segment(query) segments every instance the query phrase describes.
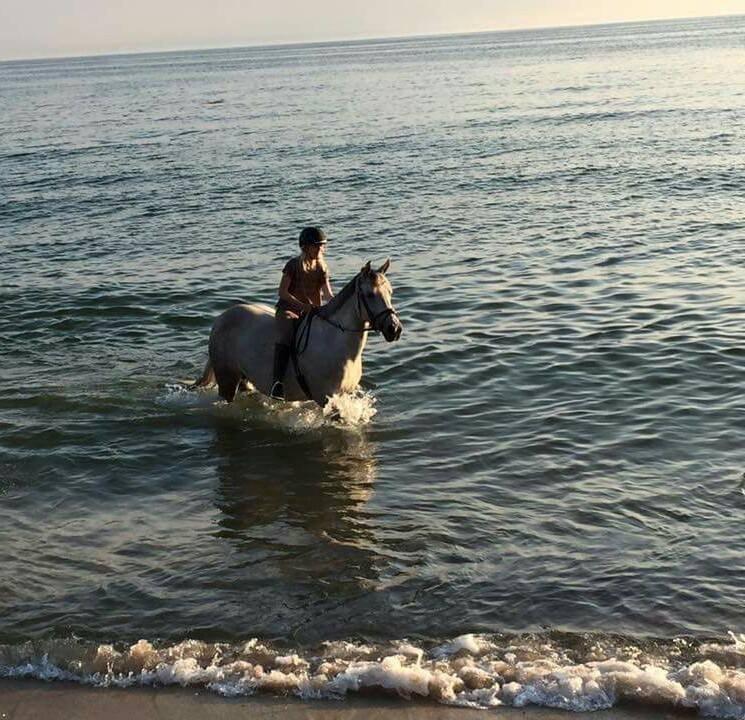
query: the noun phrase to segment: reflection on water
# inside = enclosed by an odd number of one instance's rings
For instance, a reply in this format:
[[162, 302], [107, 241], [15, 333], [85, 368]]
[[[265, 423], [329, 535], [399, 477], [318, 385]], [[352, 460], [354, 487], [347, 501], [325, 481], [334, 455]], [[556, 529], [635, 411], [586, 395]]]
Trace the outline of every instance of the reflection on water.
[[[363, 433], [328, 427], [309, 433], [293, 436], [276, 429], [240, 426], [230, 419], [216, 423], [213, 449], [219, 481], [216, 503], [222, 513], [215, 536], [231, 541], [241, 566], [250, 569], [251, 578], [263, 580], [260, 596], [269, 582], [276, 602], [296, 610], [306, 608], [312, 616], [328, 611], [328, 603], [346, 602], [374, 588], [379, 576], [372, 515], [365, 508], [373, 495], [377, 461], [374, 444], [368, 441]], [[299, 625], [310, 621], [311, 617], [304, 617]], [[250, 603], [254, 600], [250, 594], [245, 601]]]

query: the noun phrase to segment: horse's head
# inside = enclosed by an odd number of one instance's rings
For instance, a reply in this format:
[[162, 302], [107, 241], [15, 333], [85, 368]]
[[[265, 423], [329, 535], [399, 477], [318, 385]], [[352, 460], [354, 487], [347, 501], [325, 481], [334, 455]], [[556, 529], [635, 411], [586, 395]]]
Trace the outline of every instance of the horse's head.
[[395, 341], [400, 338], [403, 328], [397, 313], [392, 304], [392, 297], [393, 289], [386, 275], [390, 265], [389, 259], [377, 270], [372, 270], [370, 261], [362, 269], [359, 276], [359, 284], [360, 310], [364, 317], [376, 331], [380, 331], [388, 342]]

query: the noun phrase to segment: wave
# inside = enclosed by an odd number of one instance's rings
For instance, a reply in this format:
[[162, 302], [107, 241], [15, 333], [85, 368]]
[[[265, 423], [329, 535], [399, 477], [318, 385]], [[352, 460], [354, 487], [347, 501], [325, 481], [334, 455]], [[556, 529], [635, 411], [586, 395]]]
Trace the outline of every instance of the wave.
[[310, 649], [274, 647], [255, 638], [241, 644], [213, 643], [195, 640], [159, 645], [144, 639], [128, 647], [89, 643], [77, 639], [32, 641], [16, 645], [0, 645], [0, 677], [71, 681], [99, 687], [178, 686], [204, 688], [224, 696], [244, 696], [259, 693], [294, 695], [306, 700], [338, 698], [359, 692], [426, 698], [442, 703], [473, 708], [541, 706], [579, 712], [607, 709], [623, 702], [680, 710], [695, 710], [708, 717], [745, 719], [745, 635], [730, 634], [730, 641], [701, 641], [685, 638], [662, 641], [642, 641], [616, 636], [551, 633], [516, 636], [468, 634], [436, 643], [419, 643], [403, 640], [380, 644], [332, 640]]

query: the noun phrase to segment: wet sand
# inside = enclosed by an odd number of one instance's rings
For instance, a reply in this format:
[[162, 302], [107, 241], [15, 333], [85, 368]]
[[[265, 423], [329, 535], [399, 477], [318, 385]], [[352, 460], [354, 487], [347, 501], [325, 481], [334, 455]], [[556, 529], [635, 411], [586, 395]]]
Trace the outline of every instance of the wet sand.
[[247, 720], [266, 720], [270, 718], [290, 720], [493, 720], [498, 717], [507, 720], [647, 720], [678, 719], [692, 716], [645, 708], [620, 708], [594, 713], [574, 713], [540, 708], [477, 710], [449, 707], [425, 702], [355, 697], [340, 701], [307, 701], [266, 697], [224, 698], [208, 692], [174, 688], [159, 689], [143, 688], [121, 690], [84, 687], [75, 684], [54, 682], [0, 680], [0, 720]]

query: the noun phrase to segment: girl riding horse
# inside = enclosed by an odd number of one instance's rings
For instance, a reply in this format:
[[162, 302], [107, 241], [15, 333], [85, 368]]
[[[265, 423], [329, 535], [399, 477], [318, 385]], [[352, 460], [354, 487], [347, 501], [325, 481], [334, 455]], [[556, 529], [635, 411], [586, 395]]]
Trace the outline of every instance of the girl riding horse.
[[290, 356], [295, 321], [304, 314], [314, 311], [333, 296], [330, 285], [328, 267], [323, 257], [327, 240], [323, 231], [317, 227], [306, 227], [301, 232], [299, 238], [301, 254], [288, 260], [284, 267], [278, 291], [279, 299], [276, 304], [275, 319], [275, 339], [272, 386], [270, 392], [271, 398], [285, 400], [285, 394], [283, 381]]
[[[306, 313], [299, 326], [300, 341], [290, 356], [294, 358], [295, 372], [279, 376], [285, 400], [293, 402], [311, 399], [323, 407], [334, 394], [354, 392], [358, 388], [362, 374], [362, 355], [370, 332], [380, 333], [388, 343], [401, 338], [403, 328], [392, 302], [393, 289], [386, 275], [390, 260], [374, 271], [369, 260], [344, 287], [322, 307], [317, 307], [323, 298], [331, 295], [327, 269], [323, 274], [323, 285], [318, 280], [314, 290], [300, 290], [293, 282], [294, 273], [298, 268], [288, 264], [281, 284], [284, 302], [293, 314]], [[278, 338], [277, 325], [285, 320], [277, 311], [260, 304], [237, 304], [222, 313], [214, 320], [209, 340], [209, 357], [202, 374], [192, 387], [203, 388], [217, 384], [220, 396], [227, 402], [232, 402], [238, 390], [250, 386], [267, 396], [271, 392], [279, 370], [275, 351]], [[301, 257], [314, 256], [316, 272], [320, 275], [318, 261], [320, 253], [312, 249]], [[295, 341], [290, 334], [280, 336], [284, 344]], [[316, 228], [309, 238], [325, 240]], [[323, 245], [323, 242], [306, 243], [307, 232], [301, 245]]]

